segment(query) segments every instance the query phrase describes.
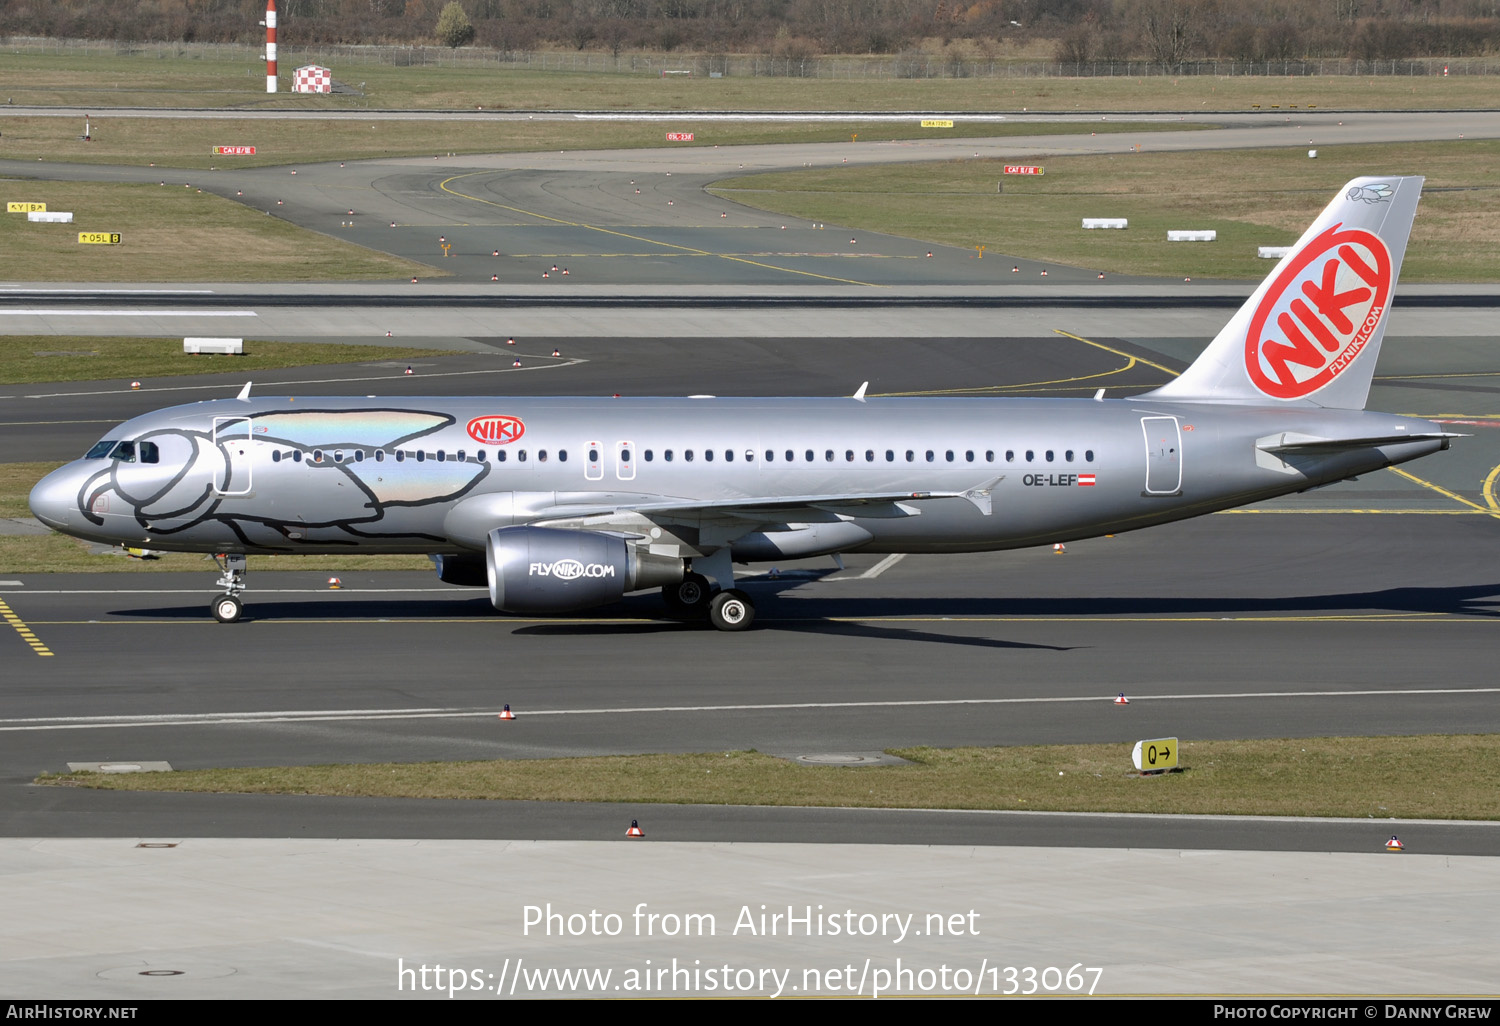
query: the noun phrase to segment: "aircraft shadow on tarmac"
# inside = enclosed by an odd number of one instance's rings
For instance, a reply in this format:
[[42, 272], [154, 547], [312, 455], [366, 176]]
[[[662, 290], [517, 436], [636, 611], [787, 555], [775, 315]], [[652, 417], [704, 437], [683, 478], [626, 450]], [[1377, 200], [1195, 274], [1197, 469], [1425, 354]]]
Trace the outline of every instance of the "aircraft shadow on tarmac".
[[[1500, 618], [1500, 583], [1443, 587], [1403, 587], [1384, 590], [1256, 598], [1237, 596], [967, 597], [799, 597], [776, 603], [774, 594], [795, 589], [806, 580], [754, 581], [750, 593], [760, 607], [761, 630], [792, 630], [842, 635], [915, 638], [912, 627], [849, 622], [892, 618], [927, 619], [1140, 617], [1199, 617], [1400, 614], [1430, 614]], [[495, 613], [486, 597], [393, 599], [346, 593], [335, 597], [291, 601], [269, 598], [248, 603], [245, 620], [439, 620], [492, 618], [502, 628], [509, 619]], [[698, 629], [696, 621], [670, 618], [658, 598], [647, 594], [546, 624], [529, 619], [512, 633], [541, 636], [654, 633]], [[208, 615], [201, 602], [180, 605], [112, 610], [110, 615], [130, 618], [197, 621]], [[926, 636], [936, 642], [1004, 647], [1042, 647], [989, 639], [968, 639], [934, 633]]]

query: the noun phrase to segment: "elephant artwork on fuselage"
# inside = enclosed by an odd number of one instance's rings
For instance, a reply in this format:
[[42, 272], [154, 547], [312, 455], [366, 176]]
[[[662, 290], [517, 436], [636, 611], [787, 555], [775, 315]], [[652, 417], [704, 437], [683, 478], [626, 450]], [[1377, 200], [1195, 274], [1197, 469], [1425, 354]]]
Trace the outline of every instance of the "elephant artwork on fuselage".
[[348, 547], [379, 551], [380, 538], [389, 538], [407, 550], [414, 539], [431, 536], [417, 526], [416, 508], [461, 497], [493, 470], [491, 465], [464, 451], [432, 446], [429, 438], [455, 422], [451, 415], [385, 408], [365, 410], [282, 410], [215, 417], [212, 430], [160, 427], [128, 441], [100, 441], [85, 458], [106, 461], [83, 483], [78, 505], [88, 519], [101, 527], [119, 517], [130, 517], [159, 544], [190, 528], [199, 541], [217, 526], [216, 536], [227, 546], [265, 552], [293, 552]]

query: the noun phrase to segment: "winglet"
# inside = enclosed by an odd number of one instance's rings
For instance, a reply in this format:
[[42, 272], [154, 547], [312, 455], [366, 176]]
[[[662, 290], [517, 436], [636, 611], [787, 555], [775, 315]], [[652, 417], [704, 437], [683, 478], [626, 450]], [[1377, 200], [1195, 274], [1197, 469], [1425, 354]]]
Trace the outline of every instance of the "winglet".
[[236, 398], [243, 401], [249, 400], [252, 385], [252, 381], [247, 381], [239, 393]]
[[868, 381], [863, 383], [852, 397], [855, 401], [863, 402], [865, 401], [866, 393], [869, 383]]

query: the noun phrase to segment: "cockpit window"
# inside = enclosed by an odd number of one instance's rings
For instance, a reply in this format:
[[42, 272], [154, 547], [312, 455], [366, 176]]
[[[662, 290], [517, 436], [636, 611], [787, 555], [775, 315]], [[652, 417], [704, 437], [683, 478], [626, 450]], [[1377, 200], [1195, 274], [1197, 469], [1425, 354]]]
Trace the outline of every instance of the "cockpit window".
[[[94, 445], [85, 455], [84, 459], [101, 459], [108, 458], [122, 462], [137, 462], [137, 445], [134, 441], [102, 440]], [[139, 449], [140, 461], [147, 463], [159, 463], [159, 449], [155, 443], [141, 442]]]

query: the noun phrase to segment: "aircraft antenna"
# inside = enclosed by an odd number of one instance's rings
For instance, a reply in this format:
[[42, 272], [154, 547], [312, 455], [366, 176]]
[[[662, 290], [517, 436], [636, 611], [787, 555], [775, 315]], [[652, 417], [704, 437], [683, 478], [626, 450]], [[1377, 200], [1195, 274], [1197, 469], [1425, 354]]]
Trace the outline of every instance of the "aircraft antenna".
[[852, 398], [860, 402], [864, 402], [869, 382], [867, 381], [861, 385]]
[[252, 385], [252, 381], [247, 381], [238, 394], [236, 398], [243, 401], [249, 400]]

